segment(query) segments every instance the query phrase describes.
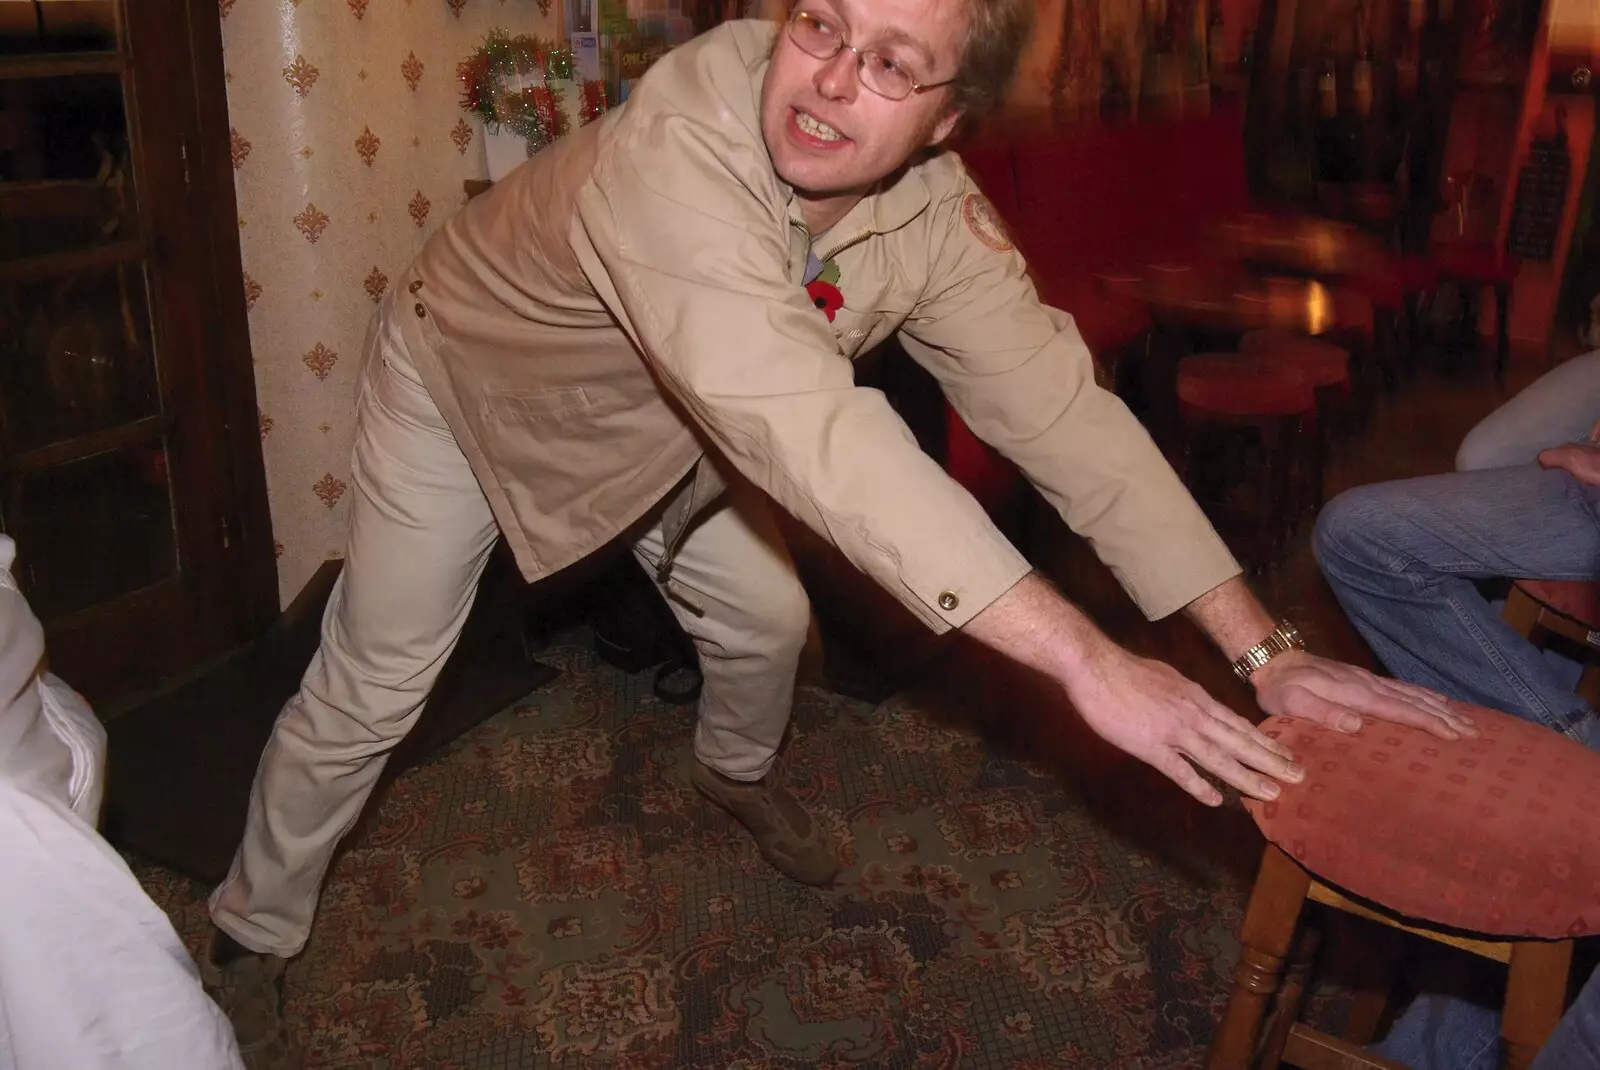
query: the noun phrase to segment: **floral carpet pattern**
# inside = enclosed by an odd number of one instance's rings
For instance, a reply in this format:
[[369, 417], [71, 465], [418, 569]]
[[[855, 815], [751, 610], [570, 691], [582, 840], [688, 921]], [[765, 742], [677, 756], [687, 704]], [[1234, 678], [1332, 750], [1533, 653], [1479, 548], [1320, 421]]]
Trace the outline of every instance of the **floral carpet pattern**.
[[[288, 969], [288, 1012], [313, 1068], [765, 1068], [1196, 1068], [1226, 998], [1244, 896], [1259, 847], [1232, 817], [1191, 805], [1135, 769], [1096, 801], [1073, 787], [1077, 778], [1024, 761], [1006, 747], [905, 697], [875, 707], [803, 687], [782, 769], [799, 795], [847, 844], [848, 866], [835, 886], [821, 891], [789, 882], [767, 867], [742, 829], [692, 791], [687, 776], [692, 711], [657, 702], [647, 680], [599, 664], [578, 634], [541, 655], [564, 675], [400, 778], [330, 875], [311, 945]], [[206, 930], [202, 887], [155, 867], [137, 867], [142, 880], [196, 951]], [[1163, 838], [1137, 833], [1141, 821], [1177, 834]], [[1237, 842], [1213, 850], [1219, 827]]]

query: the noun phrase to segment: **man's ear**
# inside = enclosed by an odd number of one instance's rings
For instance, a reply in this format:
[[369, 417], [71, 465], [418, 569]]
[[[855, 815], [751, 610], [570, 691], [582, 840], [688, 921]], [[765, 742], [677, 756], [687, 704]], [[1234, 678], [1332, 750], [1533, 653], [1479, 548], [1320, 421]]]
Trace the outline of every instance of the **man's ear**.
[[931, 148], [940, 145], [950, 137], [965, 114], [959, 110], [951, 110], [944, 115], [933, 128], [927, 140], [927, 146]]

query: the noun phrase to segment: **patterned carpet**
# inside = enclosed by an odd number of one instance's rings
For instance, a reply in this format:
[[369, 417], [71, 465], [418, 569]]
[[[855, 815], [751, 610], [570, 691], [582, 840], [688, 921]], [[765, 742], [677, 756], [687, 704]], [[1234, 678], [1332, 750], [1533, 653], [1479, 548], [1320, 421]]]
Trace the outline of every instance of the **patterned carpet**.
[[[1260, 845], [1240, 808], [1203, 812], [1151, 775], [1074, 736], [1062, 718], [1039, 718], [1048, 731], [991, 722], [981, 734], [930, 698], [900, 697], [877, 708], [803, 688], [786, 759], [794, 787], [847, 841], [850, 864], [836, 887], [821, 892], [792, 884], [768, 868], [738, 826], [702, 802], [686, 782], [691, 711], [659, 704], [646, 682], [598, 664], [578, 633], [545, 654], [565, 675], [401, 778], [331, 876], [312, 943], [288, 972], [289, 1012], [314, 1068], [714, 1067], [719, 1068], [1175, 1068], [1199, 1066], [1225, 997], [1243, 898]], [[194, 950], [205, 934], [204, 889], [158, 868], [137, 871]], [[1022, 748], [1052, 756], [1049, 768], [1016, 758]], [[957, 692], [929, 679], [929, 694]]]

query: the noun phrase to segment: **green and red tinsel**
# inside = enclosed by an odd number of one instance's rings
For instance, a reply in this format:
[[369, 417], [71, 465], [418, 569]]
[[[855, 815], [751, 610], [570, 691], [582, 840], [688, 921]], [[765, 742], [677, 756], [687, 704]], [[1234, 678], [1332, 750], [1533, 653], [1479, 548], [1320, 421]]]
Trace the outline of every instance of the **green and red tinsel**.
[[581, 87], [580, 125], [586, 125], [596, 119], [607, 110], [607, 103], [604, 83], [597, 80], [586, 80]]
[[567, 132], [567, 121], [561, 106], [561, 94], [550, 82], [573, 79], [573, 58], [569, 51], [530, 35], [512, 36], [502, 29], [491, 30], [483, 45], [457, 68], [463, 87], [462, 109], [477, 115], [490, 132], [503, 128], [527, 140], [530, 152], [538, 150]]

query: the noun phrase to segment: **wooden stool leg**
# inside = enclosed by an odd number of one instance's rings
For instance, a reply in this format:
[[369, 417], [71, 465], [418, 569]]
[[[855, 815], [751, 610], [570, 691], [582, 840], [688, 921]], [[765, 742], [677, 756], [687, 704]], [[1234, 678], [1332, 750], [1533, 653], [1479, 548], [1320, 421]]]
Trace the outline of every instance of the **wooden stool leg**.
[[1320, 935], [1314, 927], [1306, 926], [1301, 928], [1288, 964], [1270, 1024], [1260, 1048], [1261, 1056], [1257, 1070], [1277, 1070], [1292, 1027], [1299, 1018], [1305, 999], [1312, 964], [1316, 956]]
[[1600, 664], [1591, 662], [1584, 667], [1577, 688], [1577, 694], [1587, 702], [1592, 709], [1600, 710]]
[[1279, 978], [1299, 921], [1311, 880], [1304, 870], [1276, 846], [1267, 846], [1245, 916], [1241, 934], [1241, 957], [1233, 975], [1234, 988], [1207, 1058], [1206, 1070], [1247, 1070], [1253, 1061], [1268, 1003], [1278, 988]]
[[1572, 941], [1531, 941], [1514, 944], [1501, 1027], [1505, 1070], [1526, 1070], [1559, 1021], [1565, 1009], [1573, 952]]
[[1495, 287], [1496, 312], [1496, 357], [1494, 371], [1497, 384], [1503, 386], [1505, 369], [1508, 361], [1510, 347], [1509, 342], [1508, 323], [1510, 299], [1510, 286], [1502, 284]]
[[1501, 616], [1516, 633], [1525, 639], [1530, 639], [1537, 626], [1541, 610], [1539, 603], [1513, 583]]
[[1262, 487], [1256, 520], [1259, 563], [1264, 571], [1273, 563], [1283, 540], [1281, 529], [1290, 522], [1294, 472], [1291, 468], [1294, 458], [1290, 450], [1293, 440], [1292, 434], [1285, 434], [1285, 421], [1266, 417], [1259, 423], [1259, 430], [1262, 452]]

